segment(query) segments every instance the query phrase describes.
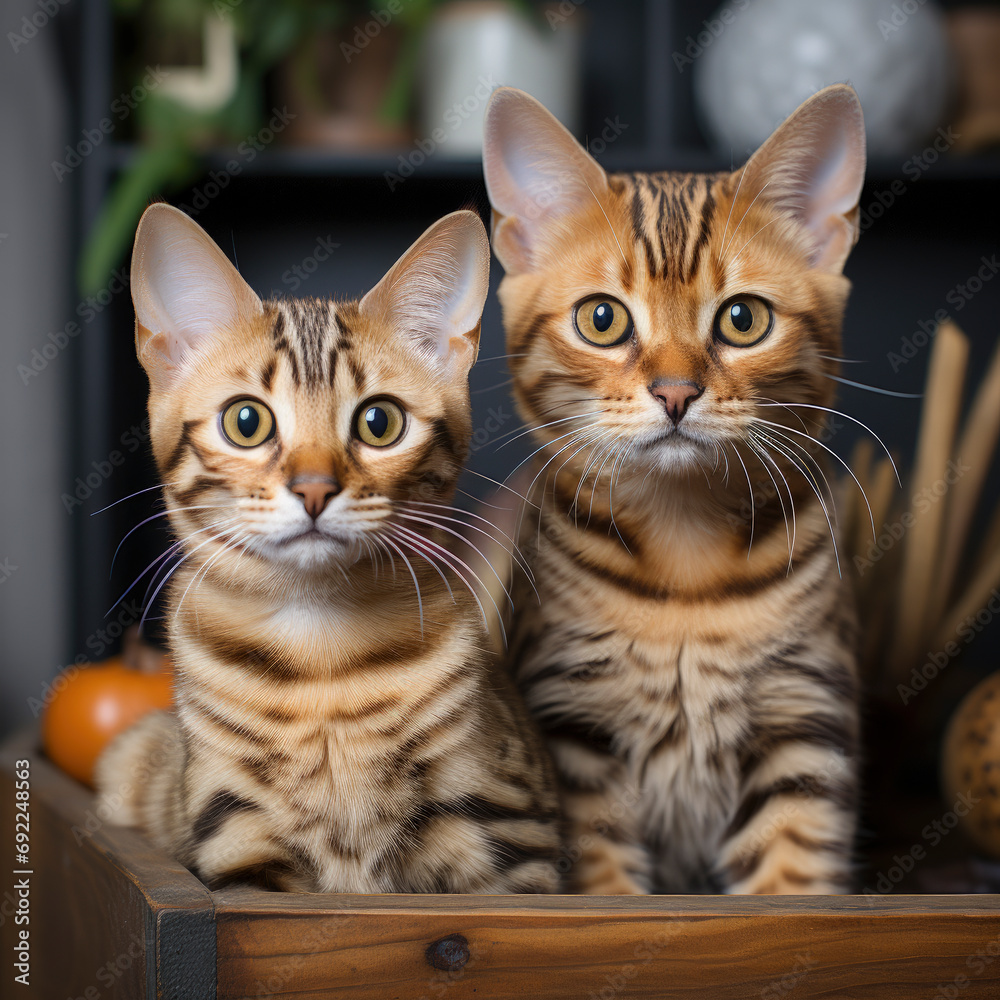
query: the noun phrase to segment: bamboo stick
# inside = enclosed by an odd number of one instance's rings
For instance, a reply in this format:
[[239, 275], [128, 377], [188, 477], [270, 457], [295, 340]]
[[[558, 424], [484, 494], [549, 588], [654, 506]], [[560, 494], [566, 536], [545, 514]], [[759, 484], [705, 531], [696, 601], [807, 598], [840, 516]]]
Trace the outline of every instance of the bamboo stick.
[[[914, 498], [942, 479], [953, 450], [960, 408], [963, 382], [968, 359], [968, 340], [953, 322], [946, 320], [940, 324], [935, 337], [921, 419], [912, 489]], [[915, 519], [905, 538], [894, 641], [892, 645], [892, 672], [895, 677], [903, 678], [918, 656], [933, 625], [927, 618], [939, 555], [944, 509], [944, 504], [932, 501], [923, 511], [913, 511]]]
[[[865, 557], [872, 541], [871, 526], [864, 500], [856, 484], [848, 479], [844, 493], [850, 500], [849, 512], [851, 516], [850, 525], [845, 527], [845, 540], [859, 556]], [[851, 458], [851, 465], [855, 475], [866, 495], [870, 492], [873, 445], [870, 440], [862, 439], [855, 445]], [[847, 527], [852, 531], [850, 535], [846, 534]]]
[[994, 512], [983, 538], [981, 550], [973, 564], [973, 572], [977, 572], [987, 561], [994, 551], [1000, 548], [1000, 504]]
[[948, 504], [948, 516], [943, 539], [939, 585], [929, 613], [932, 622], [940, 616], [954, 589], [956, 573], [968, 539], [968, 535], [985, 479], [993, 460], [1000, 433], [1000, 342], [998, 342], [986, 374], [977, 392], [954, 455], [959, 477], [951, 487]]
[[1000, 549], [995, 549], [975, 575], [955, 604], [947, 611], [934, 634], [932, 646], [933, 651], [942, 650], [949, 641], [955, 642], [960, 638], [959, 629], [967, 619], [984, 610], [991, 600], [992, 592], [1000, 587]]

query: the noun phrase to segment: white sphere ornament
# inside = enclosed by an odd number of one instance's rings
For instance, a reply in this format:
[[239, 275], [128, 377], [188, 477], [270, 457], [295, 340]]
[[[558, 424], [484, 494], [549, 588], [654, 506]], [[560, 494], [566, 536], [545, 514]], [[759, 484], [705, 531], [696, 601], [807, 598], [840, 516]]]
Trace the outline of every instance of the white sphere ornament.
[[943, 16], [930, 0], [730, 0], [713, 18], [729, 10], [724, 27], [694, 60], [694, 91], [698, 111], [706, 130], [721, 149], [733, 153], [737, 162], [755, 150], [802, 101], [828, 84], [847, 81], [856, 88], [864, 110], [869, 157], [882, 158], [911, 154], [942, 124], [950, 92], [951, 66]]

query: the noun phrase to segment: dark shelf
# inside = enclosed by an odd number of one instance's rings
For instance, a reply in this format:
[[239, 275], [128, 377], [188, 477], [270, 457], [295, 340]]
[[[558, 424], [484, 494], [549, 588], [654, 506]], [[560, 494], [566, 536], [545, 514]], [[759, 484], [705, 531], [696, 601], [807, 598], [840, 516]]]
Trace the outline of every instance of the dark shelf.
[[[227, 170], [227, 163], [238, 162], [240, 174], [259, 177], [310, 177], [377, 178], [389, 173], [402, 175], [400, 165], [417, 147], [408, 147], [357, 152], [323, 148], [287, 147], [256, 152], [252, 159], [234, 149], [216, 148], [205, 155], [205, 170]], [[1000, 150], [974, 154], [945, 156], [933, 164], [911, 164], [911, 159], [869, 161], [867, 182], [877, 184], [899, 179], [912, 184], [916, 179], [940, 182], [955, 181], [988, 181], [1000, 179]], [[676, 147], [665, 150], [644, 149], [612, 149], [598, 159], [611, 172], [672, 170], [695, 172], [727, 171], [733, 166], [716, 152], [702, 147]], [[408, 175], [426, 180], [476, 179], [482, 176], [481, 158], [436, 155], [414, 166]], [[118, 143], [109, 149], [108, 166], [113, 172], [125, 168], [137, 153], [136, 144]]]

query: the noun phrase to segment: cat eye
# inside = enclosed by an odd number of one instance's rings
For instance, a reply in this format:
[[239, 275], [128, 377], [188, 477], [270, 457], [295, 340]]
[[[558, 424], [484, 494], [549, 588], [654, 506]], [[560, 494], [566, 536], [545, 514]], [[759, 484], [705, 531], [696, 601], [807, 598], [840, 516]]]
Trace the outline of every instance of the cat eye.
[[760, 342], [770, 331], [773, 324], [773, 313], [769, 305], [759, 297], [748, 295], [740, 295], [727, 300], [720, 308], [716, 316], [714, 326], [714, 334], [717, 339], [736, 347], [750, 347]]
[[633, 321], [626, 307], [616, 299], [605, 296], [592, 296], [578, 303], [574, 311], [574, 322], [578, 333], [586, 341], [597, 346], [604, 347], [616, 346], [628, 340], [634, 333]]
[[401, 436], [405, 427], [405, 415], [401, 407], [391, 400], [381, 398], [364, 402], [359, 409], [355, 421], [357, 435], [365, 443], [374, 447], [385, 447], [395, 443]]
[[268, 407], [259, 401], [251, 399], [241, 399], [229, 405], [223, 413], [221, 422], [224, 434], [231, 443], [239, 447], [250, 448], [258, 446], [271, 438], [275, 430], [275, 421], [272, 413]]

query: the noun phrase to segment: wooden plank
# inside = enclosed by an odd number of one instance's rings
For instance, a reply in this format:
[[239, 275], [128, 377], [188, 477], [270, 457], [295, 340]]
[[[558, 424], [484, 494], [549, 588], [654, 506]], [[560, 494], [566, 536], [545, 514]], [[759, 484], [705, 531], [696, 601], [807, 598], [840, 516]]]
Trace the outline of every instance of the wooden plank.
[[283, 896], [246, 890], [216, 892], [218, 998], [267, 995], [305, 1000], [344, 996], [367, 1000], [489, 997], [498, 1000], [526, 996], [579, 1000], [620, 996], [656, 998], [707, 996], [719, 999], [786, 995], [794, 985], [795, 997], [909, 998], [957, 982], [964, 998], [1000, 995], [1000, 896], [825, 897], [540, 897], [529, 902], [523, 897], [393, 896]]
[[[143, 1000], [211, 1000], [215, 995], [214, 915], [211, 895], [197, 879], [135, 831], [105, 825], [95, 813], [93, 794], [54, 767], [38, 748], [34, 731], [18, 735], [0, 749], [0, 829], [13, 831], [14, 764], [17, 759], [30, 760], [31, 819], [30, 938], [32, 943], [30, 988], [18, 994], [26, 997]], [[14, 923], [6, 919], [0, 929], [0, 945], [5, 956], [14, 953]]]

